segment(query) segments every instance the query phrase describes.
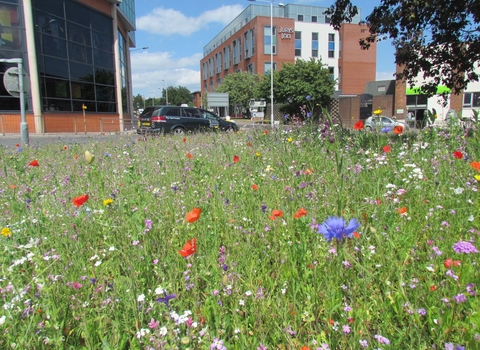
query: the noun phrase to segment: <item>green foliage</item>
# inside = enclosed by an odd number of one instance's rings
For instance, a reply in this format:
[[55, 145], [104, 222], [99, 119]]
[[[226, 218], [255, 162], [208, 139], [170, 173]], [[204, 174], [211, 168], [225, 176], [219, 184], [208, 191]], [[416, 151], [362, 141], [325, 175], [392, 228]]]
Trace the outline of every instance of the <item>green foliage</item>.
[[[415, 86], [416, 79], [421, 74], [425, 81], [422, 86], [422, 91], [429, 96], [436, 95], [437, 85], [444, 85], [451, 89], [453, 93], [458, 94], [463, 92], [469, 82], [474, 82], [479, 80], [477, 65], [480, 54], [480, 33], [477, 26], [480, 21], [480, 5], [478, 1], [462, 0], [431, 0], [427, 1], [409, 0], [382, 0], [366, 18], [370, 34], [365, 38], [361, 39], [360, 44], [364, 48], [369, 48], [372, 42], [391, 38], [396, 49], [395, 62], [403, 67], [402, 71], [396, 74], [397, 79], [405, 79], [411, 86]], [[334, 28], [338, 29], [344, 21], [349, 22], [359, 11], [350, 0], [336, 0], [327, 12], [331, 17], [331, 23]]]
[[[216, 338], [229, 349], [257, 349], [262, 343], [270, 349], [299, 349], [305, 345], [315, 349], [325, 342], [332, 349], [359, 349], [360, 341], [368, 341], [370, 348], [387, 348], [378, 342], [378, 334], [389, 339], [391, 348], [406, 349], [445, 348], [448, 342], [476, 350], [480, 342], [479, 291], [479, 253], [458, 253], [451, 247], [460, 240], [480, 247], [478, 180], [479, 171], [470, 163], [479, 160], [476, 124], [443, 130], [432, 128], [400, 135], [347, 130], [334, 123], [268, 130], [250, 130], [236, 134], [194, 134], [178, 137], [172, 135], [142, 138], [127, 134], [104, 142], [53, 142], [41, 147], [0, 147], [0, 228], [7, 228], [0, 237], [2, 245], [0, 291], [0, 349], [38, 349], [210, 349]], [[334, 214], [362, 222], [355, 238], [328, 242], [317, 233], [318, 225]], [[191, 238], [197, 238], [197, 251], [187, 259], [178, 253]], [[203, 209], [198, 221], [187, 223], [186, 213], [196, 207]], [[78, 208], [71, 199], [88, 193], [89, 199]], [[86, 161], [85, 150], [96, 156], [91, 164]], [[176, 294], [167, 304], [160, 299]], [[306, 216], [294, 217], [304, 207]], [[273, 216], [273, 210], [282, 210], [282, 215]], [[28, 166], [34, 158], [40, 166]]]
[[[335, 88], [335, 82], [332, 78], [328, 68], [322, 61], [313, 58], [308, 61], [302, 60], [296, 60], [295, 64], [284, 64], [281, 70], [274, 72], [274, 98], [276, 102], [287, 104], [289, 109], [287, 112], [299, 112], [301, 107], [305, 105], [307, 100], [306, 97], [309, 96], [314, 100], [314, 108], [312, 111], [314, 115], [318, 116], [322, 108], [328, 107]], [[270, 80], [267, 75], [259, 87], [263, 98], [267, 98], [270, 94]]]
[[231, 105], [239, 105], [247, 109], [249, 108], [249, 103], [251, 99], [257, 99], [258, 97], [257, 85], [263, 78], [263, 76], [258, 74], [251, 74], [247, 72], [238, 72], [229, 74], [224, 77], [221, 85], [217, 88], [216, 92], [229, 94], [229, 100]]

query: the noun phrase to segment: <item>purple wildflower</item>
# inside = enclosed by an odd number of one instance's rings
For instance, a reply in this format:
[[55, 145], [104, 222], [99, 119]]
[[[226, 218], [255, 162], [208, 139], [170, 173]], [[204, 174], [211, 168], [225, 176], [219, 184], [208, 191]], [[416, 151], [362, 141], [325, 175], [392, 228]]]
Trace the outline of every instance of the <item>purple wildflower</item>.
[[464, 241], [460, 241], [460, 242], [455, 243], [452, 248], [458, 253], [463, 253], [467, 254], [474, 253], [478, 253], [478, 251], [477, 249], [472, 243]]
[[368, 341], [366, 340], [359, 340], [360, 346], [363, 348], [367, 348], [368, 346]]
[[156, 302], [164, 303], [168, 308], [170, 308], [169, 301], [177, 296], [174, 294], [167, 295], [166, 291], [164, 289], [164, 296], [165, 297], [156, 299]]
[[340, 217], [334, 216], [329, 218], [319, 226], [317, 234], [323, 234], [328, 242], [333, 238], [338, 240], [342, 240], [346, 237], [351, 238], [356, 230], [360, 227], [360, 223], [355, 219], [351, 219], [347, 224], [345, 220]]
[[454, 299], [457, 304], [464, 302], [468, 301], [467, 300], [464, 294], [462, 293], [461, 293], [457, 295], [452, 297], [452, 299]]
[[376, 340], [381, 344], [389, 345], [390, 343], [390, 341], [386, 338], [380, 335], [377, 334], [374, 336], [375, 340]]

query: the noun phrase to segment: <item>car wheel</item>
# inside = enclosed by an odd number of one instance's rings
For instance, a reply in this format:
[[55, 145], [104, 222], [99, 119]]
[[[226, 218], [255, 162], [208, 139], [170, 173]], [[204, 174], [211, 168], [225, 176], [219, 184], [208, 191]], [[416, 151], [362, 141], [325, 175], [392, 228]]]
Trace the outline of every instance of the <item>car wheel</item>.
[[185, 129], [181, 127], [177, 127], [172, 130], [172, 134], [179, 134], [181, 135], [185, 133]]
[[366, 129], [367, 131], [371, 132], [372, 131], [372, 127], [371, 126], [367, 126]]
[[228, 133], [233, 133], [235, 132], [235, 128], [231, 127], [229, 127], [225, 129], [225, 132]]

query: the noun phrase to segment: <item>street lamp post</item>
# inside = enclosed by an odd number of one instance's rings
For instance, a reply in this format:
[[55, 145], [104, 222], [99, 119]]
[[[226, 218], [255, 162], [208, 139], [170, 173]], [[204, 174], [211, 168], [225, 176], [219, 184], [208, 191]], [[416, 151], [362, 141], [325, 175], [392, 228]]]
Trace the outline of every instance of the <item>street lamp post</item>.
[[[273, 42], [274, 36], [273, 21], [273, 4], [274, 0], [266, 1], [268, 0], [249, 0], [247, 1], [256, 2], [261, 2], [270, 3], [270, 39], [271, 43], [270, 48], [270, 72], [271, 94], [270, 98], [271, 102], [271, 126], [273, 127], [274, 123], [273, 100], [274, 86], [273, 71], [274, 67], [273, 56]], [[283, 4], [279, 2], [279, 6], [283, 6]]]
[[166, 103], [167, 107], [169, 105], [168, 100], [168, 90], [167, 81], [163, 79], [161, 80], [165, 82], [165, 89]]

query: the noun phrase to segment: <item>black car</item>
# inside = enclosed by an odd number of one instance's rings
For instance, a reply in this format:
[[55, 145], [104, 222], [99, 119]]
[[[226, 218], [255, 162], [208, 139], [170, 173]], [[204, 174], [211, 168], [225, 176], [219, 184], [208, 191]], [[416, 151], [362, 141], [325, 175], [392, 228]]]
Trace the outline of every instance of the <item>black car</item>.
[[220, 130], [228, 132], [235, 132], [239, 130], [238, 126], [235, 122], [223, 120], [212, 112], [202, 109], [193, 107], [171, 106], [152, 106], [146, 108], [138, 118], [138, 124], [137, 133], [140, 134], [161, 132], [162, 133], [169, 133], [182, 134], [188, 132]]

